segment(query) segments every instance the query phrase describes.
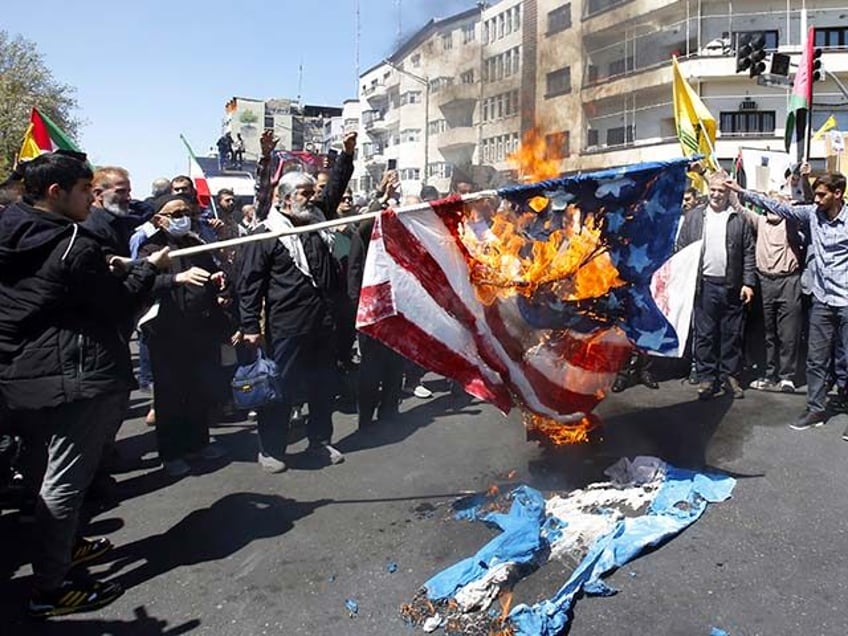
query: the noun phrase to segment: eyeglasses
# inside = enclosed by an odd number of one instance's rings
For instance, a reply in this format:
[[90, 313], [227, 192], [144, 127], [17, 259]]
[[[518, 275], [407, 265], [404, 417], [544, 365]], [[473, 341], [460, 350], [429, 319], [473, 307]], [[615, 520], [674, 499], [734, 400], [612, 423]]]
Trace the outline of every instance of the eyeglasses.
[[353, 201], [352, 197], [344, 197], [340, 200], [343, 202], [352, 203]]

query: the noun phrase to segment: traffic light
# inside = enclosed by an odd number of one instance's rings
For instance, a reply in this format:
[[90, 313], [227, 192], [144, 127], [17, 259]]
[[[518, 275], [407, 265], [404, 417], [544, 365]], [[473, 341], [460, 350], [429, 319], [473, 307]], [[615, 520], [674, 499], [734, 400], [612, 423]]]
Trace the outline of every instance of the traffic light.
[[812, 61], [811, 65], [812, 69], [812, 77], [813, 81], [825, 80], [825, 72], [822, 66], [821, 58], [822, 54], [822, 48], [814, 48], [812, 56]]
[[764, 60], [766, 56], [765, 49], [766, 42], [764, 33], [757, 33], [752, 36], [751, 47], [751, 52], [749, 56], [750, 64], [748, 68], [750, 77], [754, 78], [764, 73], [766, 68]]
[[751, 51], [752, 51], [751, 44], [752, 37], [750, 33], [743, 33], [738, 36], [736, 51], [736, 73], [743, 72], [748, 69], [751, 63], [750, 59]]
[[771, 75], [776, 75], [784, 77], [788, 77], [790, 69], [790, 56], [788, 55], [775, 52], [772, 56], [770, 71]]

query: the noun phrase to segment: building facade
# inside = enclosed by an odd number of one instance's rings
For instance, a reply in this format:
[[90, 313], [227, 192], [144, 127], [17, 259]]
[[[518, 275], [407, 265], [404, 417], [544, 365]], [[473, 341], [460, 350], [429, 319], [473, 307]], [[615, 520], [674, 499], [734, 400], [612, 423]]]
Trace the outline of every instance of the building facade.
[[[356, 175], [360, 191], [373, 188], [385, 168], [398, 168], [405, 193], [417, 193], [424, 181], [446, 193], [455, 170], [467, 171], [470, 166], [489, 166], [509, 179], [511, 175], [507, 157], [531, 128], [545, 134], [550, 148], [562, 157], [561, 172], [589, 170], [681, 156], [672, 109], [672, 54], [677, 56], [685, 76], [718, 121], [717, 157], [729, 166], [741, 147], [782, 150], [791, 78], [767, 74], [758, 80], [736, 71], [736, 42], [745, 33], [764, 32], [767, 51], [789, 54], [794, 65], [799, 62], [804, 25], [816, 27], [816, 42], [829, 78], [815, 85], [813, 128], [833, 114], [841, 130], [848, 130], [848, 10], [842, 0], [809, 1], [797, 0], [574, 0], [504, 0], [447, 18], [431, 20], [392, 55], [360, 76], [361, 136]], [[825, 140], [815, 140], [810, 148], [814, 169], [824, 169]]]

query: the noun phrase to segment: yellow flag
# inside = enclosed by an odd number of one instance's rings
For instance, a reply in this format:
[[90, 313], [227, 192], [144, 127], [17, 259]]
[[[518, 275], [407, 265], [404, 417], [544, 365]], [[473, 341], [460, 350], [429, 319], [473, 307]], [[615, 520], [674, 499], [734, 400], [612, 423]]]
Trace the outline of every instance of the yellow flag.
[[716, 133], [716, 121], [697, 94], [683, 77], [677, 59], [673, 56], [673, 107], [677, 134], [680, 141], [684, 156], [703, 154], [708, 167], [715, 171], [717, 167], [714, 152]]
[[815, 133], [812, 137], [812, 140], [817, 140], [821, 138], [826, 132], [836, 127], [837, 123], [835, 118], [832, 113], [828, 118], [823, 124]]
[[34, 126], [31, 122], [28, 127], [20, 150], [17, 159], [19, 161], [27, 161], [39, 156], [43, 151], [38, 145], [35, 139], [33, 131], [34, 130]]

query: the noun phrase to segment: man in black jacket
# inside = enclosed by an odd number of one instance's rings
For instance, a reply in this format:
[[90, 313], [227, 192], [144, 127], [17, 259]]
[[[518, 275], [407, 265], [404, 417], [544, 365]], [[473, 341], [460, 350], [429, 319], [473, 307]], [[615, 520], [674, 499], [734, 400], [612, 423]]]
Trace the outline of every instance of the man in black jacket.
[[107, 253], [123, 257], [130, 257], [130, 239], [137, 228], [151, 218], [153, 214], [152, 206], [144, 202], [131, 199], [131, 184], [129, 174], [124, 168], [110, 166], [99, 168], [95, 171], [92, 181], [93, 207], [83, 226], [101, 238]]
[[[343, 455], [331, 445], [333, 401], [337, 384], [334, 335], [343, 286], [332, 252], [333, 230], [316, 231], [248, 244], [241, 254], [237, 289], [242, 333], [247, 344], [257, 348], [261, 338], [260, 317], [264, 306], [267, 343], [280, 372], [284, 395], [282, 400], [268, 405], [259, 411], [258, 428], [260, 445], [258, 460], [264, 471], [276, 473], [286, 470], [284, 458], [292, 407], [303, 390], [310, 406], [307, 433], [310, 453], [329, 463], [343, 462]], [[348, 133], [344, 140], [344, 150], [337, 159], [322, 198], [315, 202], [315, 179], [304, 173], [288, 173], [281, 179], [278, 192], [280, 209], [271, 209], [270, 156], [274, 146], [273, 134], [266, 131], [261, 140], [263, 154], [257, 215], [263, 221], [255, 228], [254, 233], [280, 230], [336, 218], [339, 203], [352, 173], [356, 134]]]
[[112, 416], [134, 382], [129, 350], [121, 329], [153, 286], [157, 265], [167, 266], [167, 250], [135, 265], [113, 258], [110, 264], [96, 237], [82, 226], [91, 206], [91, 170], [79, 159], [54, 153], [36, 158], [27, 164], [24, 177], [24, 200], [8, 208], [0, 219], [0, 393], [15, 423], [26, 437], [37, 440], [33, 448], [46, 454], [46, 466], [36, 509], [38, 547], [34, 561], [35, 589], [28, 609], [32, 616], [48, 616], [93, 609], [108, 604], [123, 592], [117, 584], [69, 580], [71, 566], [92, 558], [109, 549], [109, 540], [75, 541], [80, 505], [99, 461]]
[[699, 382], [698, 395], [700, 399], [709, 399], [723, 393], [725, 386], [737, 400], [745, 396], [738, 377], [742, 364], [742, 337], [744, 325], [744, 307], [752, 301], [756, 282], [755, 255], [755, 241], [752, 230], [746, 219], [729, 204], [729, 192], [725, 183], [726, 175], [716, 173], [709, 179], [710, 190], [708, 204], [702, 208], [694, 208], [687, 213], [677, 240], [677, 249], [703, 238], [699, 278], [694, 310], [695, 360]]

